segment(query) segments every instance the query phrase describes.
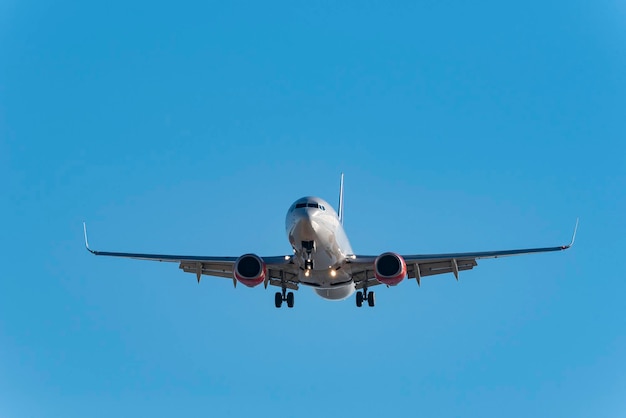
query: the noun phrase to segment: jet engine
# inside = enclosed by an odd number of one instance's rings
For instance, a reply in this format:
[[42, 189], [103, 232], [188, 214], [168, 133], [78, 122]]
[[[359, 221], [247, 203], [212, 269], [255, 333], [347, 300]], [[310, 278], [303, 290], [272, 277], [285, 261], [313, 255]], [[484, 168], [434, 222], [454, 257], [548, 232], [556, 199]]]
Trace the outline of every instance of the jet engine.
[[407, 275], [407, 269], [405, 261], [400, 255], [390, 252], [386, 252], [377, 257], [374, 263], [374, 270], [376, 279], [381, 283], [392, 286], [396, 285], [402, 281]]
[[238, 258], [235, 264], [233, 272], [236, 280], [249, 287], [253, 287], [258, 285], [264, 281], [266, 277], [266, 266], [263, 260], [255, 254], [245, 254]]

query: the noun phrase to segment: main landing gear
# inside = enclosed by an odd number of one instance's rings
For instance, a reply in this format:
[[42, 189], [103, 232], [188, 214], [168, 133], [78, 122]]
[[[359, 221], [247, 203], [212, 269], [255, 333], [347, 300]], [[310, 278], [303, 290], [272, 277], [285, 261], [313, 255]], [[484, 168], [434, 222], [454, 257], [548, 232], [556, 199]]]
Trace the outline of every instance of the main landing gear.
[[375, 306], [375, 296], [374, 292], [370, 291], [368, 292], [367, 288], [364, 288], [363, 291], [357, 291], [356, 296], [356, 306], [360, 308], [365, 300], [366, 302], [367, 300], [368, 306], [373, 307]]
[[276, 308], [280, 308], [282, 306], [282, 302], [286, 300], [288, 308], [293, 308], [294, 304], [294, 296], [293, 292], [286, 292], [286, 288], [282, 287], [282, 292], [276, 292], [275, 295], [275, 304]]

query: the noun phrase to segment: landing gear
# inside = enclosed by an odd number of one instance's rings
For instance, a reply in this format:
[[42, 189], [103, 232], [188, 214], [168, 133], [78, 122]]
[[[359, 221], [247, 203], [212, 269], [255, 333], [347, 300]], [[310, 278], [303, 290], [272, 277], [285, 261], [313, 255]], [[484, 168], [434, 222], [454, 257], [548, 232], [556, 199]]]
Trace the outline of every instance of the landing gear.
[[288, 308], [293, 308], [294, 304], [294, 296], [293, 292], [286, 292], [286, 288], [282, 288], [282, 292], [276, 292], [275, 295], [275, 304], [276, 308], [280, 308], [282, 306], [282, 302], [286, 300]]
[[302, 241], [301, 244], [302, 244], [302, 248], [306, 254], [306, 258], [304, 264], [304, 269], [307, 270], [312, 270], [313, 268], [313, 262], [311, 258], [311, 255], [315, 248], [315, 243], [312, 239], [311, 241]]
[[370, 291], [368, 292], [367, 288], [364, 288], [363, 291], [357, 291], [356, 296], [356, 306], [360, 308], [365, 300], [366, 302], [367, 300], [368, 306], [373, 307], [375, 306], [375, 296], [374, 292]]

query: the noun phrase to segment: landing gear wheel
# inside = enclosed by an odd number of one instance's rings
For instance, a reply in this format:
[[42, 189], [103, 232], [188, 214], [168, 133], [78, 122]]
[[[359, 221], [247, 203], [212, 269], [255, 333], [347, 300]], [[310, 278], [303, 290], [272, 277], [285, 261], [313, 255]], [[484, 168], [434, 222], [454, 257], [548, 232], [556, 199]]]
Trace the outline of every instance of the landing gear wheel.
[[287, 305], [289, 308], [293, 308], [294, 304], [294, 296], [293, 292], [288, 292], [286, 298]]
[[363, 293], [360, 291], [359, 290], [356, 294], [356, 306], [360, 308], [362, 306], [363, 300]]
[[276, 292], [275, 295], [275, 304], [276, 308], [280, 308], [282, 304], [283, 300], [282, 294], [280, 292]]
[[368, 306], [373, 307], [375, 306], [375, 296], [374, 292], [370, 291], [367, 296], [367, 298]]

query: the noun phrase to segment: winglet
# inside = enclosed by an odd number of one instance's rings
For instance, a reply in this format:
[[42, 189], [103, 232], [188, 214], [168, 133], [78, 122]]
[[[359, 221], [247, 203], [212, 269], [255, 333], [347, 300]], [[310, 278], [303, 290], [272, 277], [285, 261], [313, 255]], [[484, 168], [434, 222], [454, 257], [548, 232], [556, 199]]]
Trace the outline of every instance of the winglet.
[[96, 252], [90, 249], [88, 242], [87, 231], [86, 227], [86, 223], [84, 222], [83, 221], [84, 233], [85, 245], [87, 250], [93, 254], [97, 253]]
[[344, 199], [344, 173], [341, 173], [340, 186], [339, 202], [338, 211], [338, 217], [341, 224], [343, 225]]
[[577, 218], [574, 230], [571, 241], [569, 244], [562, 247], [563, 249], [567, 249], [573, 246], [573, 245], [575, 241], [577, 231], [579, 220], [579, 218]]

